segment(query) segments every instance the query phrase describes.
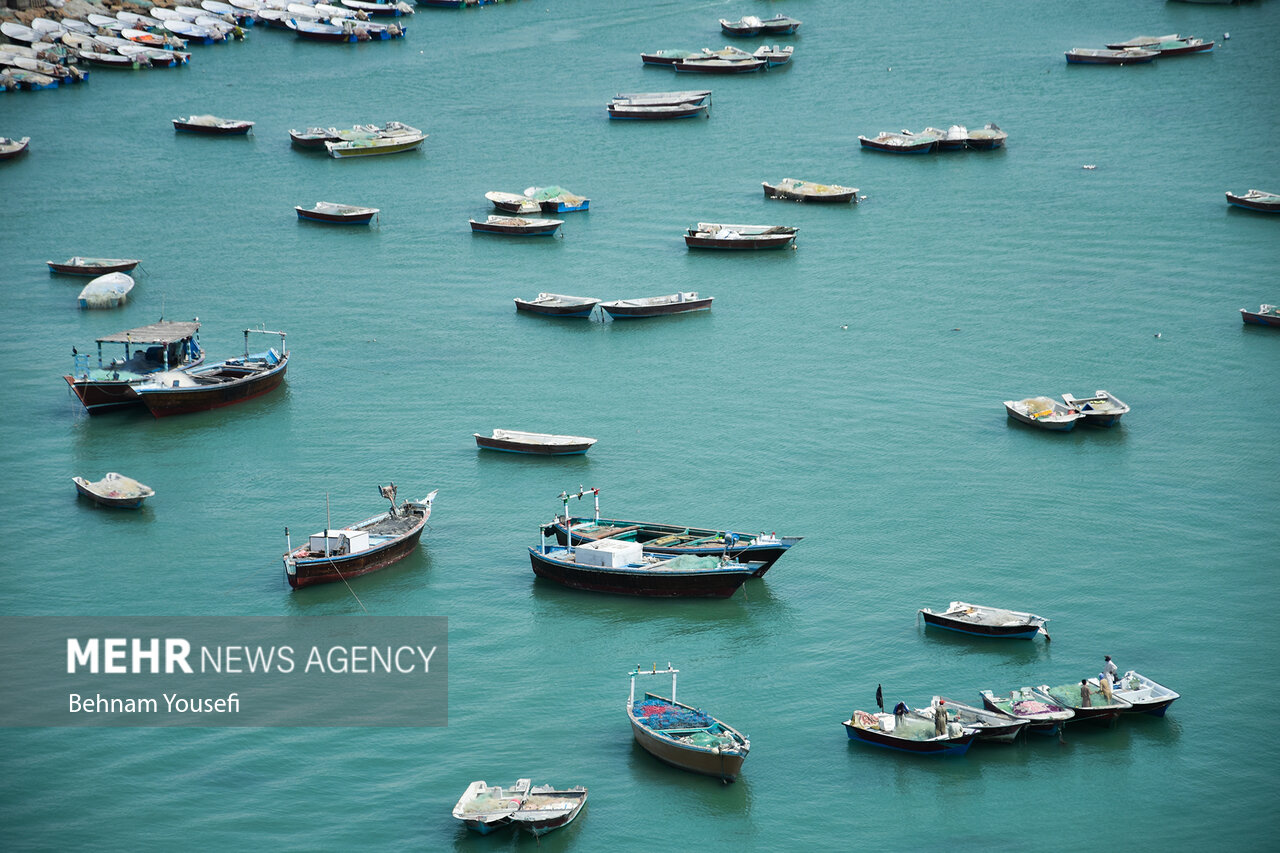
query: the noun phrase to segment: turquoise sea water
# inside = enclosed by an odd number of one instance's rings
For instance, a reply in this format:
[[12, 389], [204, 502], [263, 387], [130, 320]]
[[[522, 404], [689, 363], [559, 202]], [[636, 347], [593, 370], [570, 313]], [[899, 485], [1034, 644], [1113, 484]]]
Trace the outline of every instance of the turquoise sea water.
[[[352, 584], [370, 613], [448, 616], [450, 623], [449, 727], [421, 729], [4, 729], [0, 734], [0, 841], [6, 849], [533, 849], [531, 838], [471, 836], [448, 813], [470, 780], [584, 783], [592, 794], [582, 818], [540, 842], [547, 849], [829, 849], [1060, 843], [1084, 834], [1142, 849], [1269, 848], [1274, 830], [1276, 742], [1265, 703], [1277, 681], [1276, 550], [1280, 333], [1241, 325], [1236, 309], [1280, 300], [1280, 219], [1227, 208], [1222, 191], [1280, 188], [1280, 6], [1141, 3], [986, 4], [537, 0], [456, 12], [420, 9], [403, 41], [351, 46], [303, 44], [282, 31], [255, 29], [244, 43], [194, 49], [189, 68], [120, 74], [95, 69], [87, 86], [0, 97], [0, 135], [33, 137], [26, 157], [0, 165], [0, 351], [12, 370], [0, 435], [7, 540], [1, 613], [29, 615], [319, 616], [360, 610], [343, 586], [290, 592], [281, 572], [282, 529], [319, 530], [328, 493], [335, 523], [375, 512], [377, 483], [398, 482], [403, 498], [441, 489], [423, 546], [401, 564]], [[577, 593], [533, 578], [526, 552], [564, 489], [600, 487], [604, 514], [806, 536], [769, 574], [726, 601], [651, 601]], [[1096, 675], [1104, 652], [1184, 694], [1167, 715], [931, 761], [850, 744], [839, 724], [883, 687], [890, 704]], [[98, 336], [159, 319], [199, 317], [211, 358], [234, 354], [248, 325], [287, 330], [293, 358], [283, 391], [222, 411], [156, 421], [143, 413], [87, 418], [59, 378]], [[753, 749], [732, 786], [665, 767], [633, 744], [623, 709], [630, 667], [670, 661], [681, 669], [680, 695], [750, 735]], [[792, 68], [730, 79], [641, 67], [640, 51], [724, 45], [716, 19], [783, 12], [804, 20]], [[560, 322], [515, 314], [510, 298], [551, 291], [614, 299], [681, 290], [714, 295], [712, 312], [638, 323]], [[566, 215], [562, 239], [519, 241], [470, 234], [466, 219], [487, 214], [483, 192], [557, 183], [592, 199], [590, 213]], [[288, 128], [402, 120], [431, 134], [420, 153], [344, 163], [290, 149]], [[984, 643], [922, 629], [915, 612], [959, 598], [1048, 615], [1053, 643]], [[1134, 407], [1118, 429], [1047, 434], [1007, 421], [1001, 400], [1107, 388]], [[990, 120], [1010, 132], [1006, 150], [900, 158], [860, 151], [858, 134]], [[48, 275], [43, 261], [77, 255], [142, 257], [144, 271], [126, 308], [86, 313], [74, 307], [81, 280]], [[1220, 40], [1215, 52], [1123, 68], [1066, 67], [1065, 49], [1169, 31]], [[682, 230], [697, 220], [797, 225], [797, 251], [730, 256], [686, 251]], [[703, 88], [715, 91], [710, 119], [656, 124], [607, 121], [603, 105], [614, 92]], [[500, 427], [597, 436], [588, 456], [552, 461], [476, 451], [471, 435]], [[158, 491], [141, 513], [110, 513], [76, 500], [70, 476], [127, 472]], [[847, 209], [764, 200], [759, 181], [790, 177], [858, 186], [868, 200]], [[379, 228], [337, 229], [296, 222], [292, 207], [320, 199], [381, 207]], [[170, 118], [204, 112], [258, 122], [246, 140], [173, 134]]]

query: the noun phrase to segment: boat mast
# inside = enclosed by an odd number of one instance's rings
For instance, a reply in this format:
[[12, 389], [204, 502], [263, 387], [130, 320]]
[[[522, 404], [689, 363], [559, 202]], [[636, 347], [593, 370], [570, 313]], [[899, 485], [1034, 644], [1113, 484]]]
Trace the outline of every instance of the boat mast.
[[[329, 493], [326, 491], [326, 525], [324, 538], [325, 544], [325, 556], [327, 559], [330, 555], [329, 548], [329, 536], [331, 529], [331, 523], [330, 506]], [[246, 333], [246, 342], [247, 340], [247, 331]]]

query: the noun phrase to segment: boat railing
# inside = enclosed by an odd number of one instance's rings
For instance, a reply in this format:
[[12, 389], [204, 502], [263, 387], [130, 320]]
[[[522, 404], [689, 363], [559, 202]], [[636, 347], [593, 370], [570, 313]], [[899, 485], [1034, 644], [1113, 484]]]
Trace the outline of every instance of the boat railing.
[[670, 674], [672, 678], [672, 683], [670, 699], [672, 703], [676, 703], [676, 681], [679, 670], [674, 669], [669, 661], [666, 670], [657, 670], [655, 662], [649, 671], [644, 670], [638, 665], [636, 669], [630, 672], [630, 694], [627, 707], [629, 711], [634, 708], [635, 700], [635, 680], [637, 676], [658, 675]]
[[261, 328], [255, 329], [244, 329], [243, 331], [245, 338], [245, 358], [250, 358], [249, 337], [249, 333], [256, 333], [274, 335], [278, 335], [281, 342], [281, 350], [284, 355], [288, 354], [287, 347], [285, 341], [286, 337], [286, 333], [282, 331], [268, 330]]

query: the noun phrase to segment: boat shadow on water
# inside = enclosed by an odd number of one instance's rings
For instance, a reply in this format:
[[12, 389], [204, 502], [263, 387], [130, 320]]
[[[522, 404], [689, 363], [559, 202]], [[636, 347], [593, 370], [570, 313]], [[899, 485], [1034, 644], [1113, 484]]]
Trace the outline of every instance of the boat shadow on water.
[[342, 612], [360, 612], [361, 606], [353, 597], [353, 593], [369, 611], [388, 612], [395, 602], [413, 594], [429, 583], [431, 566], [428, 544], [431, 529], [429, 521], [419, 545], [405, 557], [367, 577], [349, 578], [350, 589], [342, 582], [313, 585], [289, 595], [290, 587], [277, 558], [273, 568], [280, 571], [272, 574], [268, 585], [272, 592], [277, 592], [285, 597], [283, 604], [286, 612], [293, 615]]

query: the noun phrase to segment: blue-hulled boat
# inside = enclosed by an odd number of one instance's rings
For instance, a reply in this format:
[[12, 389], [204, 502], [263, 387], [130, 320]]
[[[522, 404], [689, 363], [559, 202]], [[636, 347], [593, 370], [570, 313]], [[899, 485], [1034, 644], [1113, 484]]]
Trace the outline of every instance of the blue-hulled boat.
[[1044, 625], [1049, 620], [1032, 614], [1004, 609], [953, 601], [944, 612], [936, 612], [928, 608], [921, 608], [919, 612], [927, 625], [976, 636], [1000, 638], [1029, 640], [1042, 633], [1050, 640]]

